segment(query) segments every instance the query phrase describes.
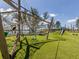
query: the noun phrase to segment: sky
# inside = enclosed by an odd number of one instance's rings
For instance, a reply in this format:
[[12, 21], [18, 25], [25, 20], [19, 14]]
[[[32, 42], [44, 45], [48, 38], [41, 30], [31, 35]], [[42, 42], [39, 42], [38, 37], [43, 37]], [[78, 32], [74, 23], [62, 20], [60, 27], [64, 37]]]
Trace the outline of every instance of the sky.
[[[22, 5], [23, 6], [28, 9], [30, 9], [30, 7], [36, 8], [39, 12], [41, 15], [45, 12], [47, 12], [45, 11], [49, 12], [49, 14], [55, 18], [55, 19], [60, 21], [63, 27], [65, 24], [73, 24], [79, 16], [79, 0], [21, 0], [22, 2], [21, 1]], [[11, 7], [9, 6], [1, 0], [0, 1], [0, 8], [3, 8], [6, 9]], [[18, 1], [16, 0], [15, 0], [13, 1]]]

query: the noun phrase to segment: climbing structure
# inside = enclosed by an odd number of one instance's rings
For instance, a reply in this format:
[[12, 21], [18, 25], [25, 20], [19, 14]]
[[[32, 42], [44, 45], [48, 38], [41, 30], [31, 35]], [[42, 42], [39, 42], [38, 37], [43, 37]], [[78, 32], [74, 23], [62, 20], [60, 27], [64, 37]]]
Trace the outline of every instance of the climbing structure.
[[[18, 27], [18, 33], [16, 35], [16, 39], [13, 45], [12, 52], [10, 55], [10, 58], [13, 59], [14, 59], [17, 53], [17, 50], [18, 52], [22, 47], [21, 44], [22, 43], [20, 39], [21, 35], [20, 26], [21, 28], [22, 19], [21, 14], [25, 14], [25, 16], [28, 16], [34, 19], [36, 19], [42, 21], [43, 21], [49, 24], [49, 28], [48, 31], [46, 39], [47, 38], [48, 39], [50, 29], [52, 24], [52, 19], [51, 22], [49, 22], [43, 19], [39, 16], [35, 14], [34, 14], [25, 8], [21, 6], [20, 1], [21, 0], [18, 0], [18, 4], [11, 0], [2, 0], [4, 1], [15, 9], [17, 9], [15, 11], [1, 12], [2, 13], [9, 13], [18, 12], [18, 25], [17, 23]], [[30, 29], [32, 30], [31, 26], [26, 19], [26, 24], [29, 28]], [[27, 42], [26, 43], [28, 49], [30, 46], [34, 48], [36, 48], [36, 47], [31, 45]], [[17, 49], [17, 44], [20, 43], [20, 49], [18, 50]], [[9, 56], [7, 54], [8, 58], [3, 58], [5, 59], [9, 59]], [[21, 8], [25, 9], [23, 10], [25, 11], [21, 11]], [[34, 43], [34, 45], [40, 43], [38, 42], [39, 43]], [[14, 26], [13, 31], [15, 28]], [[10, 23], [9, 21], [8, 25]], [[9, 20], [4, 20], [7, 21]], [[7, 51], [7, 46], [6, 49]], [[27, 41], [27, 39], [25, 40]], [[29, 20], [29, 19], [28, 18], [28, 20]], [[36, 36], [36, 33], [35, 34]], [[4, 37], [3, 38], [4, 40]], [[7, 52], [8, 54], [8, 51]], [[6, 57], [6, 56], [5, 55], [5, 57]]]

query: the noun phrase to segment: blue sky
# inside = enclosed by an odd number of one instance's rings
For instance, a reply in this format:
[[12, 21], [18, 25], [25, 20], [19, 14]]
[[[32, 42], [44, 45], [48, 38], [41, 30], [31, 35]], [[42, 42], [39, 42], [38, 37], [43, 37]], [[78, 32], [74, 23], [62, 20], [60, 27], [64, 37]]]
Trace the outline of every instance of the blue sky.
[[[55, 19], [59, 20], [59, 22], [60, 20], [63, 26], [68, 20], [70, 20], [74, 19], [75, 21], [75, 18], [79, 16], [79, 0], [22, 0], [21, 4], [22, 2], [22, 6], [26, 7], [28, 9], [32, 6], [33, 7], [37, 9], [39, 9], [37, 10], [41, 13], [39, 14], [42, 14], [46, 11], [50, 12], [48, 13], [56, 14], [56, 15]], [[9, 6], [1, 0], [0, 1], [0, 8], [6, 8], [4, 9], [9, 8], [11, 7]], [[16, 1], [18, 0], [13, 0]]]

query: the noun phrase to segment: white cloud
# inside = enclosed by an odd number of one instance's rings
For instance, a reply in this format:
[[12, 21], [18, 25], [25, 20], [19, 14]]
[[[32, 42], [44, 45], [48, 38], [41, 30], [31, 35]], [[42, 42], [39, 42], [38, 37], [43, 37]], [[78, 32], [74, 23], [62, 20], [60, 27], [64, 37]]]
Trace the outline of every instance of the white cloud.
[[49, 16], [52, 17], [56, 17], [57, 15], [53, 13], [49, 13]]
[[14, 9], [11, 8], [9, 8], [5, 11], [12, 11]]
[[4, 12], [5, 10], [2, 8], [0, 8], [0, 12]]
[[[48, 13], [49, 17], [56, 17], [57, 15], [53, 13]], [[39, 16], [43, 18], [43, 14], [42, 14]]]
[[76, 22], [76, 19], [70, 19], [72, 20], [68, 20], [67, 23], [72, 23]]
[[10, 8], [6, 9], [0, 8], [0, 12], [12, 11], [15, 9]]
[[39, 16], [43, 18], [43, 14], [42, 14]]
[[75, 23], [78, 18], [79, 17], [77, 17], [73, 19], [70, 19], [66, 22], [69, 23]]

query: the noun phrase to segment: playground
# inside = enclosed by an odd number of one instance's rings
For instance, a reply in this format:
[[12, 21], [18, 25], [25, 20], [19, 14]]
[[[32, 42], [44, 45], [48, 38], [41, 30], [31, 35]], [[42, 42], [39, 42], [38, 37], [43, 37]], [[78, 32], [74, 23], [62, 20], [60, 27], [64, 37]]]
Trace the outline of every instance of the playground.
[[[71, 32], [65, 32], [63, 36], [62, 36], [58, 34], [60, 32], [53, 32], [55, 33], [50, 33], [49, 38], [49, 40], [45, 40], [45, 36], [37, 36], [37, 40], [32, 40], [28, 35], [28, 39], [27, 39], [30, 45], [32, 45], [28, 48], [25, 48], [29, 46], [24, 44], [25, 43], [26, 43], [24, 38], [24, 41], [22, 41], [23, 43], [22, 42], [22, 47], [16, 55], [15, 59], [20, 59], [18, 58], [25, 59], [23, 58], [27, 59], [28, 58], [24, 56], [27, 55], [25, 56], [29, 56], [30, 59], [41, 59], [39, 58], [44, 59], [42, 58], [49, 59], [56, 59], [54, 58], [59, 59], [78, 59], [79, 58], [78, 53], [79, 49], [78, 48], [79, 39], [78, 41], [79, 36], [73, 36]], [[12, 36], [10, 37], [6, 37], [7, 42], [9, 50], [9, 53], [11, 53], [11, 51], [15, 37], [16, 36]], [[58, 47], [58, 43], [59, 41], [59, 45]], [[78, 32], [77, 34], [79, 35]], [[18, 48], [19, 50], [19, 45]], [[57, 50], [58, 48], [58, 52]], [[26, 51], [27, 49], [27, 53]], [[57, 52], [57, 56], [56, 54]]]
[[11, 9], [6, 9], [8, 10], [1, 9], [0, 12], [0, 59], [79, 59], [79, 45], [78, 47], [79, 41], [79, 31], [78, 27], [79, 25], [78, 20], [79, 20], [78, 18], [77, 23], [76, 25], [78, 26], [75, 26], [71, 24], [71, 27], [70, 28], [66, 26], [66, 23], [65, 26], [61, 26], [61, 25], [60, 21], [56, 20], [55, 19], [55, 15], [51, 17], [50, 18], [48, 12], [45, 12], [43, 16], [40, 16], [38, 10], [32, 7], [31, 6], [30, 10], [25, 7], [23, 7], [21, 3], [22, 3], [21, 0], [17, 0], [17, 2], [14, 0], [3, 0], [5, 3], [11, 7], [13, 8]]

